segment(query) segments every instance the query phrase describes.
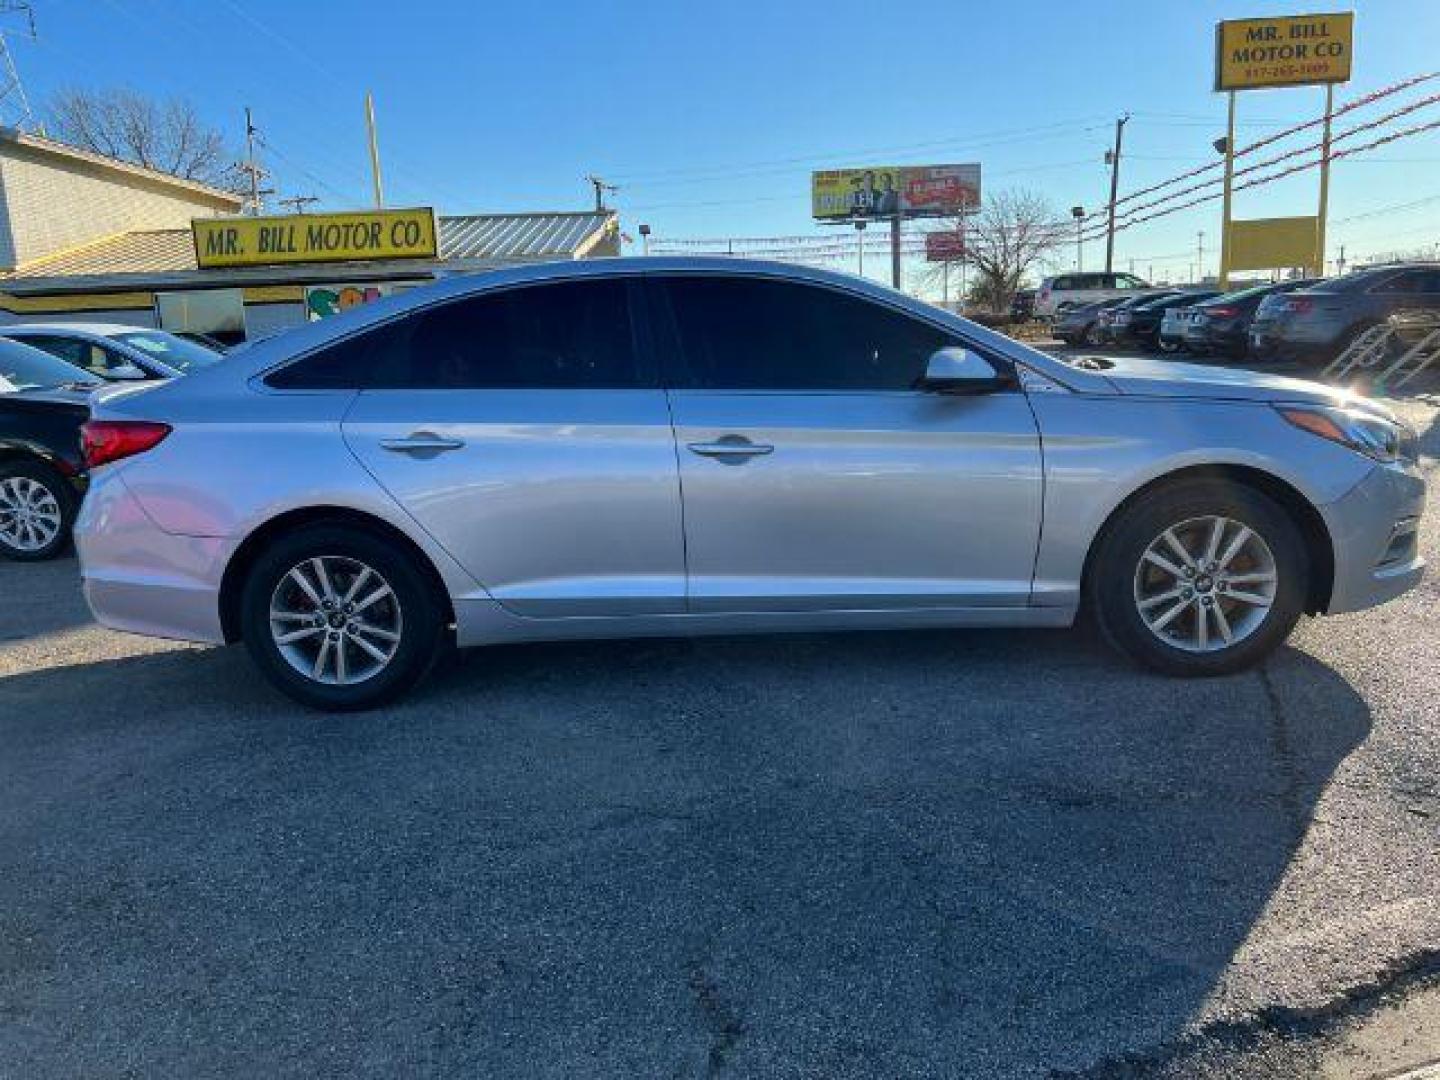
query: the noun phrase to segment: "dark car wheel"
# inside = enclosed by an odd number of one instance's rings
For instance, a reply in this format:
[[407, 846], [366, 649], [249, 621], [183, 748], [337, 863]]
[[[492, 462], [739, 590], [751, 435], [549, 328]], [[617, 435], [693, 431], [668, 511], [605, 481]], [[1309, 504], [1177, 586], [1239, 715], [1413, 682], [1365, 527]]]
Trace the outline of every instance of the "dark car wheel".
[[405, 551], [363, 530], [337, 525], [318, 525], [302, 529], [269, 546], [250, 570], [241, 595], [242, 634], [252, 658], [279, 689], [304, 705], [330, 712], [368, 708], [398, 697], [419, 682], [433, 664], [444, 646], [443, 608], [433, 586]]
[[78, 501], [69, 483], [51, 467], [40, 461], [20, 460], [0, 463], [0, 556], [21, 561], [37, 561], [52, 558], [62, 553], [68, 546]]
[[1083, 344], [1094, 347], [1101, 344], [1098, 327], [1093, 323], [1084, 329], [1081, 338]]
[[1167, 354], [1174, 354], [1179, 352], [1183, 346], [1180, 343], [1172, 339], [1168, 340], [1162, 337], [1157, 338], [1155, 347], [1162, 353]]
[[1287, 638], [1305, 607], [1309, 569], [1307, 552], [1297, 527], [1281, 507], [1260, 492], [1224, 482], [1200, 481], [1157, 490], [1132, 504], [1108, 527], [1096, 551], [1086, 580], [1086, 601], [1108, 640], [1141, 665], [1172, 675], [1199, 676], [1230, 673], [1257, 664]]

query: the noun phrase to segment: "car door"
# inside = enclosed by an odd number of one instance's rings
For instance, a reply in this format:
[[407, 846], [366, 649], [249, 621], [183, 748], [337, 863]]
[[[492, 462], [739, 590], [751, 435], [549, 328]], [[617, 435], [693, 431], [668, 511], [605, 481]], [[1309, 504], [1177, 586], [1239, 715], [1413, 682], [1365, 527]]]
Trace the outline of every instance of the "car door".
[[420, 310], [376, 336], [372, 377], [344, 418], [344, 436], [357, 457], [402, 506], [503, 604], [526, 616], [615, 615], [680, 612], [684, 605], [684, 553], [677, 466], [667, 401], [646, 350], [640, 349], [632, 310], [637, 286], [616, 277], [537, 284], [486, 292]]
[[757, 276], [655, 275], [651, 290], [676, 432], [685, 515], [689, 607], [691, 611], [848, 610], [1024, 606], [1029, 597], [1041, 512], [1041, 459], [1036, 423], [1019, 389], [962, 398], [914, 389], [933, 350], [957, 343], [951, 333], [894, 308], [836, 288]]

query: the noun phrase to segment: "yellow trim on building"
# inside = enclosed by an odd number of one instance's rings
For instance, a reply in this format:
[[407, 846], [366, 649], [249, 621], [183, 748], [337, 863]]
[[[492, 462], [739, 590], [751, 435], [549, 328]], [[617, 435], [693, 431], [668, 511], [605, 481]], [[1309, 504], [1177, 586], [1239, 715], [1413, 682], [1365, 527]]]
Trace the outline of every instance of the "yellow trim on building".
[[282, 303], [287, 302], [304, 303], [304, 287], [299, 285], [275, 285], [273, 286], [251, 286], [243, 288], [243, 298], [246, 303]]
[[18, 297], [0, 292], [0, 308], [15, 314], [35, 314], [67, 312], [154, 309], [154, 292], [116, 292], [106, 293], [72, 294], [28, 297]]

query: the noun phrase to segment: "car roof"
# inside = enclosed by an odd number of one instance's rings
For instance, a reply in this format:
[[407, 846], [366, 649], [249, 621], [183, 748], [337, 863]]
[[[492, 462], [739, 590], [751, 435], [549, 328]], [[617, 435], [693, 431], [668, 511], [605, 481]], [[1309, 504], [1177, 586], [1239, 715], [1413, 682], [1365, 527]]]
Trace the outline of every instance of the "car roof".
[[912, 297], [867, 278], [809, 266], [758, 259], [716, 256], [615, 257], [530, 263], [479, 273], [454, 273], [409, 290], [357, 306], [322, 320], [300, 324], [227, 355], [227, 361], [190, 374], [169, 392], [187, 393], [225, 382], [247, 382], [279, 364], [421, 308], [482, 293], [524, 285], [663, 274], [738, 276], [827, 286], [894, 307], [923, 320], [949, 328], [983, 348], [1024, 363], [1066, 385], [1085, 381], [1072, 367], [1012, 339], [923, 300]]

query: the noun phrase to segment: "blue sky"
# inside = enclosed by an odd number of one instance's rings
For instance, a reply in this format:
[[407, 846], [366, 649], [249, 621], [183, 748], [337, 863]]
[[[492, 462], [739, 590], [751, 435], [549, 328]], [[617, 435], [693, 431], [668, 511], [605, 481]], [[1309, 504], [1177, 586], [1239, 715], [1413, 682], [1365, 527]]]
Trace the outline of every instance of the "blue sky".
[[[239, 145], [244, 105], [253, 107], [281, 194], [318, 194], [329, 209], [369, 204], [362, 104], [365, 89], [375, 91], [389, 202], [459, 212], [581, 208], [592, 199], [583, 175], [595, 171], [621, 186], [615, 201], [628, 234], [645, 220], [658, 238], [821, 234], [809, 218], [808, 175], [816, 167], [979, 160], [988, 190], [1020, 186], [1044, 194], [1062, 214], [1074, 203], [1098, 208], [1106, 198], [1107, 172], [1101, 160], [1118, 114], [1130, 111], [1122, 194], [1211, 159], [1210, 140], [1223, 133], [1224, 98], [1212, 92], [1213, 26], [1217, 19], [1351, 7], [1357, 12], [1355, 79], [1337, 92], [1337, 103], [1435, 67], [1440, 5], [1436, 0], [1361, 0], [1351, 5], [1185, 0], [993, 3], [933, 0], [724, 3], [547, 0], [543, 3], [250, 0], [36, 0], [39, 41], [11, 39], [30, 97], [39, 104], [58, 87], [126, 85], [157, 96], [184, 96]], [[1350, 256], [1440, 242], [1440, 134], [1438, 130], [1336, 165], [1332, 185], [1331, 258], [1341, 242]], [[1117, 262], [1157, 277], [1186, 277], [1200, 230], [1206, 231], [1206, 268], [1213, 271], [1220, 209], [1214, 203], [1120, 233]], [[1320, 112], [1321, 88], [1246, 93], [1240, 100], [1241, 142]], [[1237, 217], [1313, 213], [1317, 181], [1313, 171], [1237, 197]], [[1401, 121], [1402, 126], [1440, 117], [1438, 106]], [[1099, 244], [1087, 248], [1087, 266], [1104, 258]], [[1440, 92], [1440, 80], [1404, 97]]]

